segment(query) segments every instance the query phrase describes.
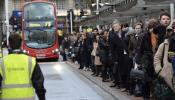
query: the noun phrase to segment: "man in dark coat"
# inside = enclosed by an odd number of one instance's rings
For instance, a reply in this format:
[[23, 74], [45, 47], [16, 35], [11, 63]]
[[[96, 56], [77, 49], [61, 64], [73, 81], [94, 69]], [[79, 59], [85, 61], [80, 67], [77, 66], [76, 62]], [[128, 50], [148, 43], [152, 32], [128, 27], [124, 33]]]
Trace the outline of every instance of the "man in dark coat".
[[128, 54], [126, 47], [125, 39], [125, 35], [122, 31], [121, 23], [118, 21], [114, 21], [113, 24], [113, 28], [114, 32], [113, 30], [114, 34], [113, 32], [113, 38], [110, 39], [111, 47], [113, 57], [114, 65], [114, 69], [113, 67], [115, 74], [115, 82], [113, 83], [116, 83], [110, 86], [113, 87], [114, 87], [118, 85], [120, 89], [121, 86], [122, 84], [125, 89], [126, 83], [128, 70], [128, 66], [126, 65], [128, 60], [127, 58]]
[[[165, 38], [166, 32], [167, 27], [169, 26], [171, 21], [170, 14], [168, 12], [164, 12], [160, 14], [160, 16], [159, 20], [160, 24], [159, 24], [154, 28], [153, 32], [158, 35], [157, 47], [157, 49], [159, 45], [163, 42]], [[164, 27], [166, 28], [161, 28]]]
[[[145, 100], [149, 100], [149, 98], [151, 90], [152, 85], [152, 81], [155, 77], [153, 62], [153, 58], [158, 46], [161, 42], [159, 41], [162, 41], [163, 37], [159, 38], [161, 33], [162, 34], [164, 35], [166, 32], [166, 27], [162, 25], [158, 25], [158, 21], [154, 19], [151, 19], [149, 22], [148, 28], [147, 32], [142, 36], [144, 37], [141, 37], [140, 42], [141, 43], [139, 48], [137, 52], [138, 52], [138, 54], [136, 58], [136, 60], [137, 64], [141, 65], [147, 76], [145, 81], [143, 85], [143, 95]], [[155, 33], [155, 29], [156, 31], [158, 33]]]

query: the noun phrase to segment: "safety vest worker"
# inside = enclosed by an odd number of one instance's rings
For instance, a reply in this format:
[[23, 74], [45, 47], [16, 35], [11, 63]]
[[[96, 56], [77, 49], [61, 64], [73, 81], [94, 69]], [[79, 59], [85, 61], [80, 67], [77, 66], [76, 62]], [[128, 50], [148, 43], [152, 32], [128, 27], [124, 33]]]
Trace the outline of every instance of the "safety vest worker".
[[44, 84], [44, 78], [40, 68], [35, 58], [28, 56], [27, 55], [22, 53], [23, 52], [19, 49], [21, 46], [21, 37], [17, 34], [13, 34], [9, 36], [9, 44], [12, 51], [11, 50], [10, 54], [4, 57], [0, 60], [0, 77], [1, 89], [0, 100], [35, 100], [35, 97], [34, 88], [39, 99], [40, 100], [45, 100], [45, 95], [46, 91], [43, 84]]

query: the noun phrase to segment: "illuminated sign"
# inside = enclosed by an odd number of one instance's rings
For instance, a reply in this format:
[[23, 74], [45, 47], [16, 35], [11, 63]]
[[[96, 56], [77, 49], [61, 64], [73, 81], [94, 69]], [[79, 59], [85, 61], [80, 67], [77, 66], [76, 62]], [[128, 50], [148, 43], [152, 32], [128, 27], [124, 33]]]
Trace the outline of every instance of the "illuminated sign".
[[35, 23], [31, 23], [30, 22], [29, 27], [40, 27], [42, 25], [40, 24]]
[[43, 26], [50, 27], [51, 26], [51, 22], [45, 22], [45, 25]]
[[53, 22], [48, 21], [46, 22], [30, 22], [26, 23], [26, 27], [49, 27], [53, 26], [52, 23]]

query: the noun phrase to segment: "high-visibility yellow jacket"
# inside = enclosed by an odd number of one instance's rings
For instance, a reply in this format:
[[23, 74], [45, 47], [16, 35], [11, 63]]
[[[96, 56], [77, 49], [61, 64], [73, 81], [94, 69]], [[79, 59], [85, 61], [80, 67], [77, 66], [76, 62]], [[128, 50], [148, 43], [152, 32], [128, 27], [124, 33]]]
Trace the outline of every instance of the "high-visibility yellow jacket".
[[0, 60], [0, 73], [2, 77], [2, 84], [1, 89], [2, 93], [0, 96], [0, 100], [34, 100], [34, 97], [35, 95], [31, 80], [32, 75], [36, 62], [35, 58], [30, 57], [24, 54], [11, 54], [4, 57], [4, 58]]

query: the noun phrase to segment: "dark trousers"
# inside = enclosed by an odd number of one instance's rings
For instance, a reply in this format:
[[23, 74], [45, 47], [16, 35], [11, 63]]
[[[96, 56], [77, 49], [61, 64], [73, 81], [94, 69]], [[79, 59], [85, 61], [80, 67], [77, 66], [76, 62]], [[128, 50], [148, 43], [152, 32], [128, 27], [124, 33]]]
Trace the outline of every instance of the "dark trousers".
[[89, 52], [86, 57], [85, 55], [86, 60], [85, 58], [84, 63], [84, 64], [86, 68], [89, 68], [91, 65], [91, 56]]
[[63, 56], [63, 61], [67, 61], [67, 56], [65, 52], [61, 55]]
[[121, 79], [122, 81], [121, 77], [120, 66], [119, 67], [120, 64], [116, 62], [115, 61], [113, 68], [114, 78], [115, 84], [119, 85], [120, 87], [121, 83]]
[[143, 97], [145, 98], [149, 98], [150, 94], [150, 90], [151, 84], [150, 82], [145, 82], [143, 85]]
[[95, 71], [95, 63], [94, 65], [95, 56], [91, 56], [91, 68], [94, 73]]
[[105, 80], [107, 79], [107, 71], [108, 67], [105, 63], [103, 66], [102, 73], [102, 79]]
[[84, 65], [83, 67], [83, 62], [81, 61], [79, 62], [80, 66], [79, 69], [83, 69]]
[[102, 65], [96, 65], [95, 68], [96, 66], [95, 70], [96, 68], [95, 72], [97, 77], [99, 74], [100, 74]]

